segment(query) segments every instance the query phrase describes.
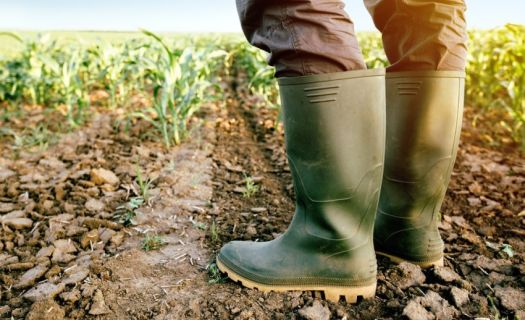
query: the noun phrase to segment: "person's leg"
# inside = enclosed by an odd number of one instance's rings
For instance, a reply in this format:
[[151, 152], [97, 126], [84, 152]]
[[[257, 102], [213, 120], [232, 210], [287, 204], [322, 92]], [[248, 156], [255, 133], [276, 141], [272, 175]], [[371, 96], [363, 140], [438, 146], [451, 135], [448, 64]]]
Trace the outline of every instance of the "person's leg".
[[277, 67], [281, 97], [287, 154], [295, 190], [296, 210], [290, 226], [284, 234], [269, 242], [233, 241], [222, 247], [217, 257], [217, 266], [230, 277], [248, 287], [266, 291], [322, 291], [327, 299], [337, 302], [343, 295], [347, 302], [356, 302], [359, 296], [367, 298], [375, 296], [376, 282], [376, 260], [372, 237], [382, 175], [385, 143], [385, 85], [384, 70], [355, 70], [365, 68], [352, 31], [352, 24], [344, 12], [342, 2], [321, 0], [301, 1], [259, 1], [238, 1], [243, 28], [252, 44], [271, 52], [270, 62]]
[[424, 0], [364, 0], [382, 34], [385, 50], [391, 65], [387, 68], [386, 83], [386, 128], [387, 132], [385, 166], [379, 206], [374, 229], [374, 240], [376, 252], [390, 257], [394, 261], [409, 261], [424, 267], [443, 264], [443, 243], [438, 232], [439, 212], [448, 185], [456, 155], [461, 130], [466, 52], [466, 26], [464, 17], [465, 5], [463, 0], [432, 1]]
[[382, 36], [385, 52], [390, 63], [387, 72], [410, 71], [464, 71], [467, 51], [466, 46], [467, 37], [465, 17], [466, 4], [464, 0], [363, 0]]
[[276, 77], [298, 76], [364, 69], [366, 67], [355, 36], [352, 22], [344, 10], [344, 3], [340, 0], [237, 0], [237, 6], [242, 28], [248, 41], [253, 45], [270, 53], [269, 63], [276, 67]]

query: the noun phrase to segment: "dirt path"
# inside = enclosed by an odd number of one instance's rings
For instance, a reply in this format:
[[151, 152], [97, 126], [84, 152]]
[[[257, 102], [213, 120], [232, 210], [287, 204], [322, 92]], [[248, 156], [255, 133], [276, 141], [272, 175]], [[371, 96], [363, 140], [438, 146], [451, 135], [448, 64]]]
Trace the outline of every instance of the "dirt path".
[[[379, 259], [377, 298], [354, 305], [329, 303], [314, 297], [312, 293], [264, 293], [244, 288], [220, 276], [214, 263], [215, 253], [225, 243], [234, 239], [269, 241], [286, 229], [293, 213], [293, 192], [283, 144], [283, 129], [276, 124], [277, 111], [253, 108], [257, 101], [242, 90], [236, 90], [225, 102], [225, 107], [209, 106], [203, 116], [204, 120], [187, 143], [168, 151], [157, 143], [139, 140], [143, 126], [125, 134], [115, 130], [112, 116], [99, 115], [89, 127], [64, 137], [58, 145], [43, 152], [2, 155], [0, 159], [0, 216], [2, 220], [0, 235], [0, 319], [91, 319], [390, 319], [405, 317], [412, 319], [471, 319], [477, 316], [500, 318], [525, 317], [525, 161], [514, 155], [507, 155], [463, 143], [442, 213], [441, 232], [446, 243], [446, 267], [422, 271], [409, 263], [396, 266]], [[147, 197], [141, 191], [140, 180], [152, 179]], [[146, 237], [150, 246], [160, 244], [157, 250], [143, 250]], [[148, 198], [136, 207], [129, 207], [137, 198]]]

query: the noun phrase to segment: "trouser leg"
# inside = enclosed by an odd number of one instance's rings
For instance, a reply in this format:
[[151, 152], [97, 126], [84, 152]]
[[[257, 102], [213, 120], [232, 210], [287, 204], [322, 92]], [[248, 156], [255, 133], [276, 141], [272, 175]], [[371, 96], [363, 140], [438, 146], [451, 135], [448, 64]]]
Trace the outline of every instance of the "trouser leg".
[[242, 27], [245, 35], [251, 44], [270, 53], [269, 64], [276, 66], [276, 77], [291, 76], [298, 76], [354, 70], [366, 69], [364, 61], [354, 32], [353, 23], [344, 10], [344, 3], [340, 0], [237, 0], [237, 7]]
[[386, 54], [391, 64], [387, 69], [388, 72], [401, 71], [463, 71], [466, 63], [466, 44], [467, 38], [465, 18], [466, 5], [464, 0], [364, 0], [365, 4], [371, 15], [377, 28], [381, 31]]

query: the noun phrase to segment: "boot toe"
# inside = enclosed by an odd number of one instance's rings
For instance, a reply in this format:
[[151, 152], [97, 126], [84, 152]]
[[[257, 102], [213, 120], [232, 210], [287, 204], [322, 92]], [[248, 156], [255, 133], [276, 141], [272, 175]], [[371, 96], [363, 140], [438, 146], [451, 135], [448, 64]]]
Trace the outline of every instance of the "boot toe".
[[220, 251], [218, 255], [218, 258], [220, 261], [228, 266], [235, 265], [239, 265], [242, 259], [242, 254], [239, 253], [239, 247], [243, 247], [241, 241], [232, 241], [223, 246]]
[[263, 244], [249, 241], [232, 241], [221, 248], [217, 258], [222, 265], [228, 269], [223, 271], [232, 271], [245, 278], [254, 280], [257, 279], [260, 281], [266, 278], [265, 273], [266, 275], [270, 270], [265, 270], [264, 265], [265, 267], [264, 258], [261, 254], [258, 254], [259, 250], [259, 246]]

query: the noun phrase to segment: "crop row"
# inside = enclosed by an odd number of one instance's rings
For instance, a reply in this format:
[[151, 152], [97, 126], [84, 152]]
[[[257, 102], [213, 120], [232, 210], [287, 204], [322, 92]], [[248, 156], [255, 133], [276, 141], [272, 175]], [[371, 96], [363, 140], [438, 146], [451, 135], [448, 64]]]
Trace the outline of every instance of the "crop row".
[[[274, 69], [267, 66], [265, 53], [252, 47], [239, 37], [218, 36], [180, 37], [167, 41], [158, 35], [144, 30], [143, 36], [117, 43], [100, 42], [60, 44], [49, 36], [42, 36], [23, 39], [15, 33], [0, 33], [0, 37], [10, 37], [15, 39], [24, 47], [15, 56], [0, 58], [0, 105], [4, 110], [16, 108], [24, 104], [37, 105], [61, 111], [71, 128], [80, 126], [90, 114], [93, 92], [103, 91], [108, 95], [103, 105], [109, 109], [122, 108], [132, 117], [144, 119], [151, 123], [167, 146], [180, 143], [189, 131], [189, 120], [206, 101], [221, 98], [221, 84], [224, 76], [242, 72], [252, 93], [261, 97], [267, 107], [279, 107], [278, 87], [273, 76]], [[512, 138], [525, 145], [525, 26], [509, 25], [495, 30], [470, 32], [466, 95], [468, 104], [480, 111], [495, 108], [502, 110], [509, 116], [502, 120]], [[376, 33], [360, 33], [359, 42], [369, 68], [383, 67], [388, 64], [382, 49], [380, 36]], [[146, 99], [146, 107], [135, 109], [128, 107], [133, 96], [140, 96]]]

